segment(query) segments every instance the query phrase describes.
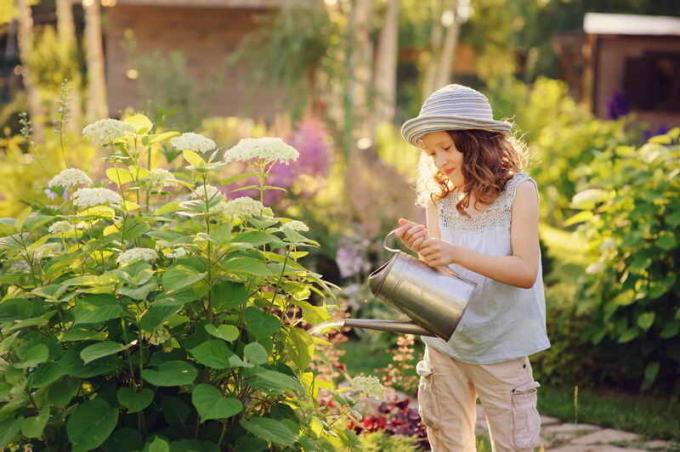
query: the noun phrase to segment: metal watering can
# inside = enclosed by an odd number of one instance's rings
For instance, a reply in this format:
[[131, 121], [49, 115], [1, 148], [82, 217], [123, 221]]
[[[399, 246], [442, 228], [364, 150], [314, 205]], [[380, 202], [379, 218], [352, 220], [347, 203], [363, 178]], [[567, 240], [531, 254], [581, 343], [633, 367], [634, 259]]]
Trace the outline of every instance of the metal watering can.
[[369, 275], [368, 280], [370, 291], [381, 300], [393, 306], [408, 316], [412, 321], [365, 319], [348, 319], [334, 324], [353, 327], [427, 336], [435, 336], [448, 340], [453, 333], [476, 287], [476, 283], [461, 277], [447, 267], [435, 269], [416, 258], [402, 251], [388, 247], [386, 241], [395, 231], [391, 231], [383, 241], [384, 248], [394, 253], [390, 259]]

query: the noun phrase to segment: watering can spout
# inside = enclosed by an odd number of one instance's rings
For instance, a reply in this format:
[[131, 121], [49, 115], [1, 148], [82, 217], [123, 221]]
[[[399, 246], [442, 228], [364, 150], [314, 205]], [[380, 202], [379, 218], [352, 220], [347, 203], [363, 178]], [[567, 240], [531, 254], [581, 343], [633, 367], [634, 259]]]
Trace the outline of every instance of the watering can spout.
[[434, 334], [428, 330], [410, 321], [389, 320], [369, 319], [346, 319], [344, 323], [345, 326], [366, 329], [370, 329], [405, 334], [410, 334], [424, 336], [434, 336]]

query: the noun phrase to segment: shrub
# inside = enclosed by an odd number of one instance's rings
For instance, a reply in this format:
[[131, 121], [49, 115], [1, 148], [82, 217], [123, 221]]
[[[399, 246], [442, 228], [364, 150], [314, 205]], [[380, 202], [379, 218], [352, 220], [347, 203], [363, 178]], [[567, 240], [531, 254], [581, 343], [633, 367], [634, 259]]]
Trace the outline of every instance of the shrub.
[[678, 252], [680, 217], [680, 129], [675, 129], [667, 134], [655, 137], [641, 147], [621, 146], [598, 153], [584, 172], [588, 181], [573, 198], [571, 207], [581, 210], [567, 224], [581, 223], [580, 230], [588, 242], [587, 251], [590, 261], [581, 288], [575, 299], [592, 302], [593, 314], [585, 335], [598, 348], [602, 377], [606, 381], [641, 385], [644, 390], [655, 386], [666, 391], [673, 388], [678, 391], [676, 378], [680, 362], [680, 307], [676, 304], [680, 294]]
[[[315, 375], [308, 370], [316, 343], [305, 327], [328, 319], [327, 309], [309, 303], [310, 294], [329, 295], [329, 285], [298, 262], [315, 243], [303, 235], [307, 227], [299, 221], [275, 217], [270, 209], [250, 197], [229, 201], [210, 183], [225, 163], [214, 149], [215, 142], [195, 134], [151, 133], [153, 124], [140, 114], [124, 121], [103, 120], [85, 128], [84, 133], [108, 150], [108, 187], [92, 188], [90, 177], [75, 168], [61, 173], [49, 183], [59, 204], [38, 206], [0, 224], [2, 274], [0, 285], [0, 446], [88, 450], [129, 450], [147, 448], [191, 450], [262, 450], [273, 447], [295, 447], [307, 450], [333, 450], [355, 441], [341, 423], [328, 424], [317, 409]], [[175, 173], [151, 167], [151, 150], [170, 139], [188, 164]], [[271, 146], [252, 158], [259, 163], [262, 199], [267, 169], [272, 161], [293, 158], [297, 151], [280, 147], [270, 139]]]

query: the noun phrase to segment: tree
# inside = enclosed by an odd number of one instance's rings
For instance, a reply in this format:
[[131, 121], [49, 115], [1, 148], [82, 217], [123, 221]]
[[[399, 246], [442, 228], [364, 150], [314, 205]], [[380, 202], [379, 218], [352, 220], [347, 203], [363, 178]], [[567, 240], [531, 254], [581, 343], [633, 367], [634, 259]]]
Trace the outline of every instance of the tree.
[[[76, 50], [76, 38], [73, 14], [73, 0], [56, 0], [57, 26], [59, 39], [67, 49], [67, 55], [71, 58], [75, 58]], [[79, 71], [74, 71], [75, 76], [73, 80], [70, 80], [69, 115], [67, 119], [67, 125], [68, 129], [74, 132], [78, 130], [81, 124], [80, 78], [77, 75]]]
[[22, 73], [24, 86], [26, 91], [31, 118], [32, 120], [33, 140], [38, 143], [44, 142], [44, 113], [39, 94], [36, 80], [28, 62], [34, 45], [33, 21], [31, 8], [28, 0], [17, 0], [16, 5], [17, 18], [19, 26], [18, 29], [18, 36], [19, 52], [22, 63]]
[[460, 27], [469, 17], [471, 11], [469, 0], [442, 0], [434, 10], [433, 25], [428, 56], [422, 88], [422, 97], [426, 98], [433, 91], [449, 83], [454, 65], [455, 52], [460, 32]]
[[378, 46], [376, 66], [374, 80], [374, 85], [376, 94], [375, 102], [374, 117], [377, 123], [386, 122], [391, 122], [394, 117], [396, 105], [396, 84], [398, 45], [399, 11], [399, 0], [388, 0], [385, 16], [385, 21], [380, 36]]
[[100, 0], [83, 0], [82, 4], [85, 12], [85, 43], [87, 66], [88, 82], [87, 111], [86, 113], [88, 122], [107, 117], [108, 113], [107, 96], [105, 82], [101, 24]]
[[371, 16], [373, 8], [373, 0], [354, 0], [349, 19], [348, 37], [352, 44], [348, 49], [349, 53], [348, 58], [350, 74], [348, 91], [351, 97], [351, 105], [356, 121], [355, 131], [358, 137], [372, 137], [372, 131], [373, 127], [370, 108], [370, 91], [372, 79], [372, 63], [373, 47], [371, 39]]

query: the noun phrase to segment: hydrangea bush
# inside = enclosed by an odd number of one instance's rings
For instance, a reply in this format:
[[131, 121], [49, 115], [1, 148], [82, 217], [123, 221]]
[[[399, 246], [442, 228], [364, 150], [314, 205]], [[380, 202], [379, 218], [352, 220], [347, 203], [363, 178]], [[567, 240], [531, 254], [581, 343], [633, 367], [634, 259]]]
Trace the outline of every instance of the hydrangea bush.
[[[298, 261], [319, 244], [303, 236], [309, 228], [300, 221], [277, 217], [261, 201], [264, 191], [277, 188], [266, 185], [266, 176], [274, 161], [295, 159], [298, 151], [276, 139], [244, 141], [223, 156], [211, 140], [196, 134], [152, 133], [153, 124], [140, 114], [121, 121], [106, 119], [85, 127], [84, 134], [107, 151], [106, 181], [94, 181], [79, 169], [66, 169], [49, 182], [53, 203], [0, 222], [0, 448], [36, 447], [46, 450], [262, 450], [281, 447], [302, 450], [335, 450], [349, 447], [358, 440], [343, 422], [329, 422], [319, 413], [316, 397], [319, 387], [309, 367], [317, 341], [306, 328], [328, 319], [327, 308], [310, 303], [313, 292], [322, 300], [332, 293], [330, 286]], [[241, 198], [230, 200], [212, 184], [223, 185], [218, 170], [231, 161], [252, 160], [261, 199]], [[151, 149], [169, 143], [181, 153], [187, 165], [175, 172], [151, 167]]]

